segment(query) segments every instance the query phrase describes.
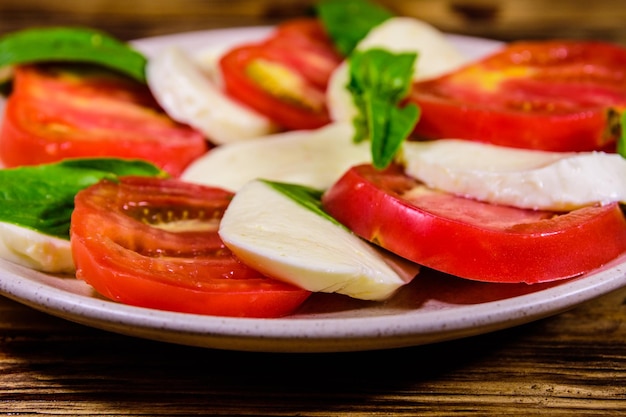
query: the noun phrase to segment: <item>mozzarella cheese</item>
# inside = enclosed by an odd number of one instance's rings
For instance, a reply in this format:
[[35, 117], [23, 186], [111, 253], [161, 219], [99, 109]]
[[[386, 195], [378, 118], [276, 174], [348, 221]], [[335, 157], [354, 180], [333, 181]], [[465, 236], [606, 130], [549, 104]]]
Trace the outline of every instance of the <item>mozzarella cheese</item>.
[[235, 196], [225, 212], [220, 224], [219, 233], [225, 244], [245, 263], [264, 274], [314, 292], [340, 293], [355, 298], [369, 300], [382, 300], [391, 296], [396, 290], [410, 281], [419, 271], [415, 264], [406, 264], [404, 269], [396, 270], [394, 265], [387, 262], [381, 252], [343, 227], [315, 213], [261, 181], [252, 181], [244, 186]]
[[75, 269], [70, 245], [70, 241], [40, 233], [31, 229], [8, 223], [0, 222], [0, 257], [14, 263], [19, 264], [37, 270], [49, 273], [74, 273]]
[[626, 202], [626, 160], [619, 155], [599, 152], [564, 153], [517, 149], [461, 140], [438, 140], [427, 142], [407, 142], [403, 148], [407, 174], [420, 180], [430, 187], [486, 202], [523, 208], [567, 211], [597, 203], [604, 204], [615, 201]]
[[[415, 52], [418, 54], [414, 71], [414, 80], [417, 81], [435, 77], [454, 70], [467, 63], [468, 59], [449, 41], [443, 33], [427, 23], [411, 17], [393, 17], [372, 29], [364, 39], [360, 41], [356, 48], [358, 50], [364, 50], [372, 48], [382, 48], [395, 53]], [[328, 107], [333, 120], [352, 120], [357, 111], [352, 101], [351, 93], [346, 89], [349, 79], [348, 65], [345, 61], [332, 74], [327, 92]]]
[[463, 54], [447, 39], [445, 35], [433, 26], [423, 21], [410, 17], [393, 17], [372, 29], [364, 39], [360, 41], [356, 48], [358, 50], [365, 50], [375, 48], [382, 48], [395, 53], [415, 52], [418, 56], [415, 64], [414, 75], [414, 80], [418, 81], [439, 76], [458, 68], [468, 62], [468, 58]]
[[205, 71], [189, 56], [181, 48], [170, 46], [149, 59], [146, 66], [146, 76], [149, 87], [154, 96], [169, 116], [178, 121], [189, 125], [203, 133], [210, 141], [218, 145], [265, 135], [276, 131], [276, 125], [264, 116], [228, 97], [221, 89], [216, 74]]
[[319, 129], [286, 132], [246, 141], [223, 145], [212, 150], [191, 164], [182, 175], [182, 179], [191, 182], [215, 186], [235, 191], [249, 181], [257, 178], [301, 184], [321, 189], [328, 188], [352, 165], [371, 161], [369, 142], [362, 142], [356, 145], [353, 141], [354, 129], [351, 123], [334, 123]]

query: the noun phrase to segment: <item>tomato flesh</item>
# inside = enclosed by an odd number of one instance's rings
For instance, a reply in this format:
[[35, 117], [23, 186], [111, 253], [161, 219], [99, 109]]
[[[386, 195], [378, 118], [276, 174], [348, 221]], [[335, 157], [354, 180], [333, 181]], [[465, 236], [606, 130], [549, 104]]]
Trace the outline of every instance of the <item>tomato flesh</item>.
[[500, 51], [477, 62], [438, 78], [415, 83], [409, 98], [422, 108], [422, 116], [415, 129], [416, 136], [429, 139], [444, 138], [456, 138], [487, 142], [503, 146], [554, 151], [587, 151], [612, 148], [619, 133], [618, 114], [626, 108], [626, 49], [606, 43], [575, 41], [513, 42]]
[[324, 194], [322, 202], [326, 211], [360, 236], [416, 263], [460, 277], [479, 281], [536, 283], [574, 277], [598, 268], [626, 251], [626, 222], [618, 204], [588, 207], [565, 213], [527, 210], [484, 203], [428, 189], [416, 180], [405, 175], [400, 167], [394, 166], [380, 172], [369, 165], [360, 165], [351, 169]]
[[171, 120], [157, 105], [146, 86], [108, 71], [87, 66], [51, 65], [22, 65], [16, 68], [12, 92], [7, 101], [4, 120], [0, 129], [0, 158], [5, 166], [35, 165], [59, 161], [66, 158], [104, 156], [143, 159], [152, 162], [174, 176], [179, 176], [188, 164], [206, 152], [208, 148], [207, 142], [199, 132]]
[[220, 220], [232, 197], [231, 193], [220, 189], [189, 184], [173, 179], [125, 177], [118, 183], [103, 181], [77, 193], [71, 226], [71, 245], [78, 278], [84, 280], [103, 296], [129, 305], [172, 311], [223, 316], [258, 317], [279, 317], [291, 313], [308, 298], [310, 292], [267, 277], [242, 263], [222, 242], [217, 232]]
[[328, 85], [331, 75], [344, 58], [337, 52], [319, 20], [302, 18], [287, 21], [278, 26], [275, 34], [266, 41], [268, 52], [276, 59], [286, 64], [296, 71], [300, 72], [304, 78], [320, 89], [325, 90]]
[[330, 118], [325, 100], [325, 91], [331, 74], [342, 61], [342, 57], [336, 52], [332, 43], [323, 30], [320, 22], [314, 19], [298, 19], [282, 24], [266, 41], [242, 45], [232, 49], [221, 58], [220, 67], [226, 92], [231, 96], [266, 116], [284, 129], [314, 129], [329, 124]]

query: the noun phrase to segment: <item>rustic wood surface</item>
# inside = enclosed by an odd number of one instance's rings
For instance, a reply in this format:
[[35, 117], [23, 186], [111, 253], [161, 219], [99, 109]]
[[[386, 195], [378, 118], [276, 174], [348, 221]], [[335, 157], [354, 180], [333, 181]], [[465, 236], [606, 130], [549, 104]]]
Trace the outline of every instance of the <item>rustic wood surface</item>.
[[368, 352], [325, 354], [278, 354], [233, 352], [187, 347], [126, 337], [81, 326], [36, 311], [0, 297], [0, 415], [177, 416], [205, 415], [306, 416], [610, 416], [626, 415], [626, 295], [625, 289], [592, 301], [554, 317], [507, 330], [460, 340], [410, 348]]
[[[289, 17], [310, 14], [315, 0], [88, 0], [84, 1], [68, 0], [0, 0], [0, 34], [25, 27], [51, 25], [60, 23], [93, 26], [109, 30], [113, 34], [127, 40], [141, 37], [212, 28], [271, 24]], [[592, 38], [617, 42], [626, 45], [626, 2], [621, 0], [378, 0], [397, 14], [414, 16], [430, 22], [444, 31], [508, 40], [526, 38], [564, 37], [569, 38]]]
[[[195, 348], [131, 338], [78, 325], [39, 312], [0, 296], [0, 415], [127, 416], [254, 415], [293, 416], [534, 416], [626, 416], [626, 288], [589, 302], [557, 316], [508, 330], [460, 340], [397, 350], [333, 354], [278, 354], [234, 352]], [[25, 27], [55, 24], [82, 24], [103, 29], [125, 39], [216, 27], [269, 24], [289, 16], [308, 13], [310, 2], [242, 0], [222, 1], [103, 0], [78, 2], [71, 0], [1, 0], [0, 5], [0, 34]], [[585, 2], [544, 1], [544, 8], [531, 10], [539, 1], [469, 1], [444, 2], [424, 1], [388, 1], [395, 9], [422, 14], [446, 30], [498, 38], [563, 36], [590, 37], [625, 42], [624, 8], [622, 0]]]

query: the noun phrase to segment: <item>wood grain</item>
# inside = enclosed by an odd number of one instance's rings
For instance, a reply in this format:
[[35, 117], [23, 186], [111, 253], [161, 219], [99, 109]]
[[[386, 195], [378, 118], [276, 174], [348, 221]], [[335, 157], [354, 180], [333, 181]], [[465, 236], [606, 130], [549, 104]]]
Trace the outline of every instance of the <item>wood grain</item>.
[[[187, 31], [226, 27], [272, 24], [289, 17], [311, 15], [315, 0], [135, 0], [109, 0], [89, 1], [61, 0], [1, 0], [0, 5], [0, 34], [31, 26], [45, 26], [55, 24], [82, 25], [102, 28], [123, 39], [128, 39]], [[414, 16], [429, 22], [444, 31], [507, 40], [555, 37], [574, 38], [590, 38], [626, 44], [626, 2], [619, 0], [501, 0], [378, 0], [381, 4], [400, 15]]]
[[369, 352], [330, 354], [276, 354], [231, 352], [173, 345], [127, 337], [88, 328], [43, 314], [0, 297], [0, 415], [37, 415], [44, 412], [54, 415], [139, 415], [154, 416], [177, 415], [370, 416], [458, 416], [531, 416], [535, 415], [568, 416], [625, 415], [626, 404], [626, 293], [624, 289], [585, 304], [563, 314], [516, 328], [461, 340], [411, 348]]

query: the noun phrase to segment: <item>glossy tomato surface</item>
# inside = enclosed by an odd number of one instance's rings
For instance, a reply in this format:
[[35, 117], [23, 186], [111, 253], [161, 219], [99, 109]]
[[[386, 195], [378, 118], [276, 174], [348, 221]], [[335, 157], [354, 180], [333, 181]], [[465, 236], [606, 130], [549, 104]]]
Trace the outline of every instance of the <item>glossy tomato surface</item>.
[[187, 165], [207, 151], [207, 142], [201, 134], [190, 128], [172, 121], [157, 105], [146, 86], [108, 71], [82, 65], [42, 65], [21, 66], [16, 68], [12, 92], [7, 101], [5, 115], [0, 131], [0, 158], [6, 167], [48, 163], [71, 157], [107, 156], [143, 159], [154, 163], [174, 176], [179, 176]]
[[565, 213], [527, 210], [484, 203], [432, 190], [404, 174], [400, 167], [393, 166], [384, 171], [375, 170], [371, 165], [361, 165], [351, 169], [326, 192], [322, 200], [325, 210], [358, 235], [416, 263], [460, 277], [481, 281], [538, 283], [578, 276], [602, 266], [626, 251], [626, 223], [618, 204], [588, 207]]
[[330, 120], [326, 104], [325, 93], [331, 73], [341, 63], [342, 59], [325, 33], [320, 22], [314, 19], [297, 19], [278, 26], [268, 39], [261, 42], [242, 45], [234, 48], [225, 54], [220, 61], [220, 67], [226, 91], [229, 95], [266, 116], [285, 129], [314, 129], [328, 124]]
[[422, 114], [415, 130], [416, 135], [427, 139], [446, 138], [466, 139], [506, 146], [554, 151], [582, 151], [614, 149], [614, 143], [619, 134], [619, 113], [626, 108], [626, 48], [606, 43], [585, 41], [537, 41], [512, 43], [491, 56], [441, 77], [416, 83], [409, 99], [421, 106]]
[[279, 317], [291, 313], [311, 294], [299, 288], [266, 277], [245, 265], [224, 245], [217, 233], [220, 220], [232, 197], [231, 193], [224, 190], [185, 183], [175, 179], [125, 177], [118, 183], [103, 181], [77, 193], [71, 225], [71, 245], [78, 278], [87, 282], [99, 293], [106, 297], [130, 305], [171, 311], [224, 316], [259, 317]]

